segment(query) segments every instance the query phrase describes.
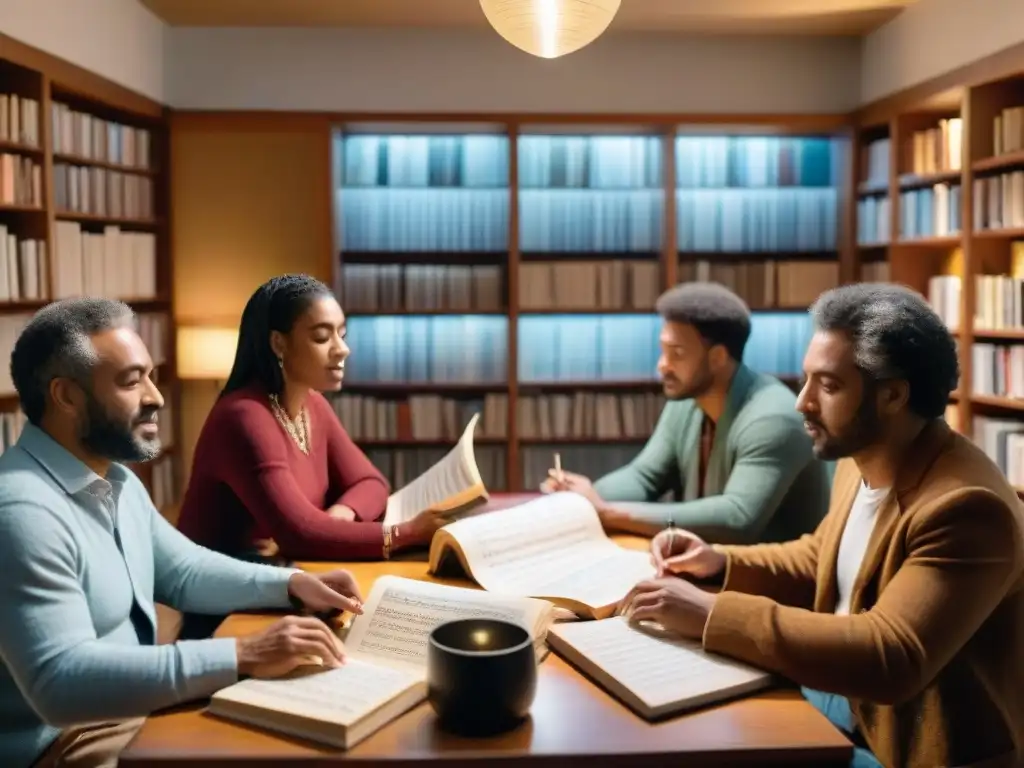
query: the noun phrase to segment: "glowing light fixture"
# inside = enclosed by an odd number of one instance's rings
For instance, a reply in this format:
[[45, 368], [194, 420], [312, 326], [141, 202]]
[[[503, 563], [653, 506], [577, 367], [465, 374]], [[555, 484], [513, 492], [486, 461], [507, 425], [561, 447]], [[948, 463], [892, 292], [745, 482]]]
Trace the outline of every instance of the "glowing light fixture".
[[619, 9], [621, 0], [480, 0], [481, 7], [488, 21], [498, 34], [517, 48], [541, 58], [554, 58], [574, 52], [593, 42], [607, 29]]

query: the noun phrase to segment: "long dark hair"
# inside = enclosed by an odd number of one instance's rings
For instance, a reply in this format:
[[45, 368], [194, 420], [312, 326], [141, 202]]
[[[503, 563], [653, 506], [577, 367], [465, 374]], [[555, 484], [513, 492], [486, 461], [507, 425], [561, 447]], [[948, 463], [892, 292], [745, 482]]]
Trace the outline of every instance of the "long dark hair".
[[241, 319], [237, 348], [232, 369], [219, 398], [235, 390], [258, 383], [270, 394], [280, 394], [284, 384], [283, 376], [270, 342], [271, 331], [289, 333], [298, 318], [318, 299], [333, 296], [332, 291], [323, 283], [305, 274], [290, 274], [274, 277], [259, 287], [246, 304]]

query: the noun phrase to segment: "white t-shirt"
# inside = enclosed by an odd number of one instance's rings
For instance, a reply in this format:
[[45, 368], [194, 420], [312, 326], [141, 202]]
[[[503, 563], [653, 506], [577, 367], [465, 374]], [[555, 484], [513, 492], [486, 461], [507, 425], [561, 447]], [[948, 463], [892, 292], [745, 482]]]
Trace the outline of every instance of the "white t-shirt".
[[835, 613], [839, 615], [849, 614], [851, 594], [867, 549], [869, 541], [875, 525], [879, 508], [889, 491], [889, 488], [871, 489], [862, 481], [844, 529], [840, 544], [837, 561], [837, 575], [838, 598]]

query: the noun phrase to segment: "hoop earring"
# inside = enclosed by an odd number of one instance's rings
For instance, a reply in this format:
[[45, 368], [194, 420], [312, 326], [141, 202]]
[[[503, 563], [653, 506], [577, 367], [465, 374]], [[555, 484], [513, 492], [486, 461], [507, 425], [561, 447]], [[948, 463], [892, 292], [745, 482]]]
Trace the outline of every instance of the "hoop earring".
[[278, 357], [277, 360], [279, 368], [283, 370], [284, 365], [283, 358], [284, 357]]

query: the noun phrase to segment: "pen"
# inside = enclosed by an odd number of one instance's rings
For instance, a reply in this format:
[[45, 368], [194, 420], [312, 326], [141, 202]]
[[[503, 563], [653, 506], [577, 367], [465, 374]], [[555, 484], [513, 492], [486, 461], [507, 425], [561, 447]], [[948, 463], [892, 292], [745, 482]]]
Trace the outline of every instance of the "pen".
[[565, 480], [561, 465], [560, 453], [556, 452], [554, 455], [554, 460], [556, 475], [558, 482], [564, 484]]

